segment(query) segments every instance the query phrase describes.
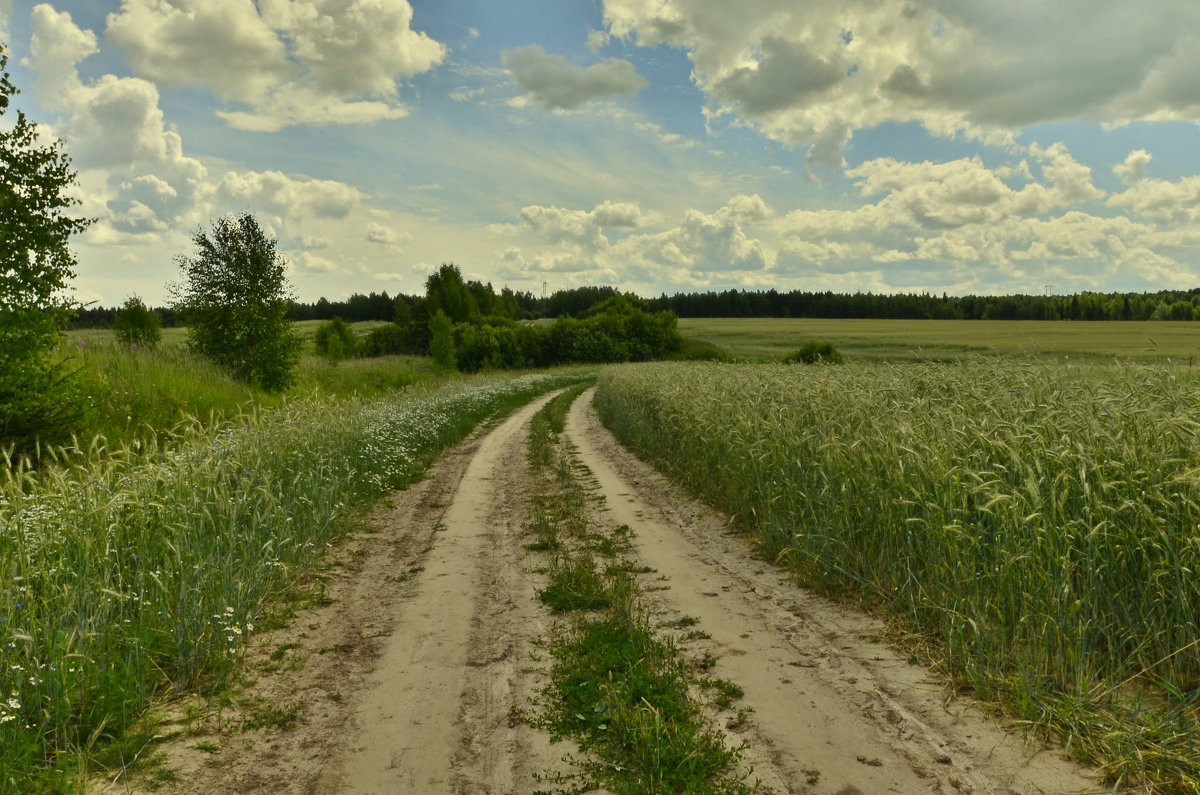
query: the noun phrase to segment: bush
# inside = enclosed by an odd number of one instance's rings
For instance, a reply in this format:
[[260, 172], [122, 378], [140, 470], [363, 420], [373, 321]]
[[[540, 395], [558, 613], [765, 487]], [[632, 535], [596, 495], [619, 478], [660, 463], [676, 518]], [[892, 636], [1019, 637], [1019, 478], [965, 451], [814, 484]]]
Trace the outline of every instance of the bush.
[[400, 325], [395, 322], [372, 329], [367, 335], [360, 347], [361, 355], [367, 357], [378, 357], [408, 353], [414, 353], [411, 335]]
[[682, 349], [672, 354], [667, 358], [677, 361], [708, 361], [731, 362], [732, 358], [726, 350], [713, 344], [705, 342], [691, 342], [685, 344]]
[[839, 351], [830, 343], [826, 341], [809, 341], [794, 352], [784, 357], [783, 362], [790, 364], [840, 364], [845, 361]]
[[112, 329], [118, 342], [128, 346], [155, 347], [161, 339], [161, 317], [155, 312], [148, 309], [142, 299], [135, 295], [126, 300], [123, 306], [114, 316]]
[[346, 358], [356, 355], [359, 349], [359, 343], [354, 333], [347, 322], [338, 316], [320, 325], [314, 334], [314, 342], [317, 353], [334, 364]]

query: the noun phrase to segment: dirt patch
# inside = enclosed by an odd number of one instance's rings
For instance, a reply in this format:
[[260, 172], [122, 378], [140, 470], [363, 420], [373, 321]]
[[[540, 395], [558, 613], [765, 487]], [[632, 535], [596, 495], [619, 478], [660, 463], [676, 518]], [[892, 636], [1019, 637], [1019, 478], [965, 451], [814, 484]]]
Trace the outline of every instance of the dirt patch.
[[[519, 718], [545, 674], [535, 643], [550, 621], [533, 596], [544, 580], [531, 570], [542, 562], [524, 550], [521, 529], [531, 492], [524, 444], [528, 422], [545, 398], [447, 452], [423, 482], [395, 495], [369, 517], [369, 528], [334, 553], [339, 564], [326, 588], [329, 603], [308, 608], [289, 627], [256, 636], [246, 664], [252, 682], [227, 704], [176, 706], [175, 737], [158, 751], [176, 779], [157, 791], [188, 793], [529, 793], [537, 788], [533, 773], [562, 767], [563, 745], [553, 746]], [[1097, 779], [1056, 752], [1030, 745], [965, 703], [948, 697], [945, 684], [882, 642], [878, 622], [798, 590], [775, 568], [753, 559], [743, 538], [728, 534], [725, 521], [687, 498], [618, 446], [592, 413], [589, 394], [572, 408], [566, 431], [606, 500], [608, 520], [633, 527], [638, 562], [657, 570], [643, 579], [647, 597], [666, 625], [694, 624], [711, 638], [688, 642], [689, 653], [715, 655], [713, 673], [743, 687], [750, 718], [731, 732], [731, 742], [745, 741], [756, 776], [778, 792], [848, 795], [855, 793], [1075, 793], [1100, 790]], [[96, 784], [96, 792], [151, 790], [143, 777]]]

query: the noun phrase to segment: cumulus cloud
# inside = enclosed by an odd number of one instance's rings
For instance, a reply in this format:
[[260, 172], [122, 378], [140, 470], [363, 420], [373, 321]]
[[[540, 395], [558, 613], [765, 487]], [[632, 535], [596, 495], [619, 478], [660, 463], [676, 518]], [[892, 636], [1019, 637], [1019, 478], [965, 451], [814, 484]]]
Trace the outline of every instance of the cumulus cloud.
[[[607, 228], [636, 228], [645, 219], [638, 203], [605, 201], [589, 211], [564, 209], [560, 207], [532, 205], [520, 209], [519, 217], [522, 227], [542, 242], [551, 243], [566, 243], [591, 251], [603, 250], [611, 245], [603, 230]], [[497, 229], [498, 233], [512, 232], [510, 227]]]
[[[1180, 252], [1200, 245], [1196, 224], [1200, 219], [1200, 176], [1172, 181], [1139, 179], [1122, 193], [1107, 197], [1108, 206], [1129, 208], [1129, 215], [1112, 217], [1093, 214], [1085, 208], [1106, 195], [1092, 184], [1089, 170], [1077, 162], [1061, 144], [1031, 150], [1036, 162], [989, 170], [978, 157], [939, 163], [908, 163], [881, 157], [849, 171], [863, 198], [873, 200], [853, 210], [797, 210], [767, 222], [767, 241], [777, 241], [781, 270], [810, 274], [851, 273], [856, 287], [909, 285], [915, 288], [948, 287], [961, 292], [1035, 290], [1040, 282], [1071, 283], [1075, 289], [1105, 289], [1117, 277], [1158, 287], [1187, 285], [1189, 268], [1178, 260]], [[1145, 159], [1131, 156], [1133, 164]]]
[[586, 274], [591, 278], [611, 282], [635, 272], [644, 274], [665, 269], [674, 273], [673, 279], [701, 283], [715, 272], [764, 272], [775, 264], [776, 254], [766, 243], [747, 234], [744, 225], [761, 223], [774, 216], [773, 210], [758, 196], [738, 195], [712, 214], [689, 208], [676, 226], [657, 232], [630, 232], [612, 242], [603, 229], [630, 230], [645, 226], [650, 218], [637, 203], [605, 201], [591, 210], [572, 210], [558, 207], [528, 206], [520, 211], [521, 224], [508, 230], [528, 232], [542, 248], [529, 254], [519, 246], [509, 246], [496, 259], [507, 279], [544, 273]]
[[366, 239], [371, 242], [387, 246], [393, 246], [397, 247], [406, 244], [412, 240], [412, 235], [405, 231], [399, 231], [382, 225], [377, 223], [370, 223], [368, 226]]
[[308, 218], [323, 219], [345, 219], [366, 194], [347, 184], [335, 181], [304, 178], [293, 178], [278, 171], [230, 171], [224, 175], [217, 187], [217, 196], [222, 205], [235, 207], [239, 205], [263, 210], [287, 222]]
[[[200, 161], [185, 154], [182, 136], [166, 127], [156, 86], [147, 80], [106, 75], [84, 84], [77, 71], [77, 63], [95, 52], [96, 36], [76, 26], [70, 15], [41, 3], [32, 10], [29, 64], [38, 76], [35, 87], [44, 107], [63, 114], [63, 122], [54, 129], [67, 140], [84, 189], [84, 210], [100, 219], [87, 234], [96, 242], [138, 242], [138, 238], [165, 238], [177, 230], [202, 223], [215, 213], [249, 210], [264, 214], [263, 221], [277, 234], [315, 220], [345, 218], [366, 195], [341, 182], [293, 177], [279, 172], [231, 170], [214, 180]], [[303, 248], [317, 248], [307, 244], [320, 239], [309, 234], [298, 237]]]
[[9, 41], [8, 25], [8, 21], [11, 15], [12, 7], [12, 0], [0, 0], [0, 39], [6, 43]]
[[[1107, 202], [1108, 206], [1126, 208], [1140, 216], [1164, 223], [1191, 225], [1200, 224], [1200, 176], [1188, 176], [1175, 181], [1143, 178], [1140, 169], [1145, 163], [1134, 155], [1147, 154], [1139, 150], [1126, 159], [1127, 166], [1132, 158], [1135, 165], [1127, 171], [1138, 175], [1124, 192], [1111, 196]], [[1148, 162], [1149, 155], [1143, 159]]]
[[575, 66], [560, 55], [548, 54], [539, 45], [531, 45], [504, 53], [504, 61], [525, 97], [550, 109], [573, 110], [592, 100], [636, 94], [647, 82], [637, 74], [632, 64], [623, 60], [610, 60], [587, 67]]
[[1152, 155], [1143, 148], [1130, 152], [1123, 162], [1113, 167], [1114, 173], [1128, 184], [1136, 183], [1144, 177], [1146, 167], [1152, 159]]
[[102, 206], [107, 211], [102, 219], [118, 231], [136, 235], [163, 231], [192, 219], [189, 213], [205, 196], [207, 171], [199, 161], [184, 155], [181, 136], [165, 128], [156, 87], [145, 80], [107, 75], [85, 86], [76, 69], [78, 62], [97, 51], [95, 34], [77, 27], [68, 13], [58, 11], [43, 3], [32, 9], [29, 64], [37, 74], [35, 88], [45, 107], [66, 114], [66, 121], [56, 130], [70, 141], [75, 164], [81, 171], [100, 170], [106, 175], [102, 189], [84, 199], [89, 208]]
[[808, 5], [782, 0], [761, 0], [752, 4], [714, 3], [703, 0], [603, 0], [607, 32], [647, 46], [666, 44], [686, 50], [693, 64], [693, 80], [708, 95], [710, 119], [733, 114], [779, 142], [808, 148], [813, 161], [836, 165], [852, 131], [891, 122], [919, 121], [939, 136], [960, 133], [991, 142], [1012, 141], [1011, 131], [1034, 123], [1069, 119], [1119, 122], [1137, 119], [1200, 119], [1200, 85], [1192, 78], [1200, 69], [1200, 48], [1195, 47], [1195, 31], [1200, 28], [1200, 5], [1188, 0], [1161, 0], [1150, 14], [1144, 8], [1115, 0], [1035, 0], [1014, 5], [982, 0], [913, 0], [903, 3], [843, 0], [834, 13], [815, 13]]
[[128, 63], [138, 74], [165, 86], [204, 85], [220, 99], [250, 107], [218, 112], [232, 126], [255, 131], [272, 131], [299, 124], [357, 124], [404, 116], [408, 109], [398, 100], [397, 81], [425, 72], [443, 62], [447, 48], [427, 35], [412, 29], [412, 6], [403, 0], [204, 0], [123, 0], [120, 10], [107, 16], [107, 35], [126, 50]]

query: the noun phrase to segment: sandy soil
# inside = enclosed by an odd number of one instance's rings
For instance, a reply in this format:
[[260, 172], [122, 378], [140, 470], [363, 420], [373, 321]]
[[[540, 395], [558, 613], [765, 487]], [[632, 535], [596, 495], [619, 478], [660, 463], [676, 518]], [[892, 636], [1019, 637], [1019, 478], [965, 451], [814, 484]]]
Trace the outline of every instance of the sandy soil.
[[[559, 768], [567, 746], [551, 744], [519, 719], [545, 674], [535, 641], [550, 624], [534, 597], [541, 560], [524, 550], [521, 528], [530, 492], [523, 444], [529, 419], [544, 398], [447, 452], [423, 482], [393, 496], [335, 556], [339, 562], [326, 591], [331, 603], [304, 611], [290, 627], [256, 636], [246, 665], [253, 681], [221, 708], [173, 705], [178, 722], [157, 753], [178, 778], [158, 791], [191, 793], [528, 793], [537, 788], [532, 773]], [[944, 684], [884, 642], [879, 622], [796, 589], [777, 569], [754, 559], [745, 539], [728, 533], [725, 520], [685, 497], [618, 445], [593, 415], [588, 395], [571, 409], [566, 433], [606, 499], [605, 520], [633, 528], [639, 561], [657, 571], [646, 580], [648, 601], [664, 623], [691, 615], [712, 638], [688, 652], [716, 654], [714, 673], [742, 686], [751, 717], [730, 739], [747, 742], [755, 776], [778, 792], [838, 795], [889, 793], [1077, 793], [1105, 791], [1095, 776], [1057, 752], [1032, 745], [948, 692]], [[295, 726], [241, 730], [244, 721], [269, 708], [296, 708]], [[146, 773], [93, 786], [97, 792], [149, 791]]]

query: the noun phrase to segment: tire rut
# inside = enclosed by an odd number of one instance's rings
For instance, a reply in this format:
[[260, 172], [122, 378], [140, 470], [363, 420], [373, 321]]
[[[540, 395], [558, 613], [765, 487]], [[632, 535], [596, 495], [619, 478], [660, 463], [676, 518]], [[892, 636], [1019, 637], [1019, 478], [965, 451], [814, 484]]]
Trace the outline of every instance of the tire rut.
[[566, 435], [594, 476], [614, 522], [633, 527], [638, 558], [661, 575], [667, 586], [650, 594], [666, 614], [697, 617], [719, 658], [713, 672], [742, 686], [753, 715], [741, 735], [749, 744], [747, 758], [764, 783], [785, 792], [851, 795], [855, 793], [1076, 793], [1105, 791], [1092, 772], [1037, 744], [1031, 746], [950, 694], [947, 685], [880, 640], [884, 631], [880, 622], [817, 597], [794, 586], [780, 569], [755, 559], [747, 540], [730, 534], [727, 522], [685, 495], [619, 445], [595, 415], [589, 391], [574, 405], [567, 419]]

